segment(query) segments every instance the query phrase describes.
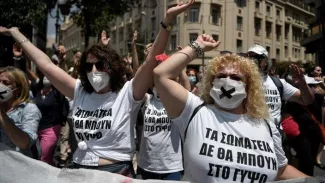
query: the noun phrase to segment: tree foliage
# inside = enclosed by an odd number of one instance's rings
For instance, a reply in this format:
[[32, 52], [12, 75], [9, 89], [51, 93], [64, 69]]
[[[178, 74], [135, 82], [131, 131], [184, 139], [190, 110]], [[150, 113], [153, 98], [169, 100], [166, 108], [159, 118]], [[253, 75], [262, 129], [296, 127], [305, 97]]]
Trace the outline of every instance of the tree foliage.
[[83, 0], [79, 0], [74, 3], [77, 8], [71, 12], [72, 17], [77, 24], [77, 25], [82, 27], [85, 34], [85, 45], [87, 48], [88, 40], [89, 36], [95, 36], [99, 34], [103, 30], [109, 30], [109, 23], [114, 17], [122, 15], [126, 12], [130, 11], [131, 7], [137, 6], [140, 4], [140, 0]]
[[47, 4], [45, 0], [0, 0], [0, 10], [1, 8], [0, 19], [1, 25], [9, 27], [14, 26], [18, 26], [18, 27], [26, 25], [36, 25], [45, 21], [47, 17], [47, 14], [45, 13], [47, 9]]

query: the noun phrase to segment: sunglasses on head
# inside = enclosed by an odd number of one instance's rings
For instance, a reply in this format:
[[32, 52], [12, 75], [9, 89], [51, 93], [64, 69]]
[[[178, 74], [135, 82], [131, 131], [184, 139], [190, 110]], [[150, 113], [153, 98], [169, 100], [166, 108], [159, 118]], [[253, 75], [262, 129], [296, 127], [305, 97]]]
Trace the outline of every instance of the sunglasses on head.
[[93, 68], [94, 64], [96, 68], [96, 69], [100, 71], [104, 71], [105, 69], [104, 65], [104, 61], [102, 60], [100, 60], [94, 63], [92, 63], [86, 62], [86, 70], [87, 72], [91, 72]]
[[[226, 50], [222, 51], [220, 51], [221, 56], [222, 55], [229, 54], [233, 54], [233, 52]], [[238, 56], [244, 57], [248, 57], [248, 54], [246, 53], [237, 53]]]

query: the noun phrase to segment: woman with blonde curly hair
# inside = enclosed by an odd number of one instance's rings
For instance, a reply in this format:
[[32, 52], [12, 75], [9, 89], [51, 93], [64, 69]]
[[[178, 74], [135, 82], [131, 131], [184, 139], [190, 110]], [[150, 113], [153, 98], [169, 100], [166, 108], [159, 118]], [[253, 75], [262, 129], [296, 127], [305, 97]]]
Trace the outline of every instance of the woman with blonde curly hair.
[[162, 102], [169, 116], [179, 129], [183, 141], [184, 179], [191, 182], [249, 182], [257, 181], [262, 182], [303, 177], [307, 176], [287, 164], [287, 160], [282, 149], [280, 135], [274, 124], [268, 122], [269, 116], [268, 109], [264, 99], [264, 92], [262, 86], [262, 81], [257, 67], [250, 59], [234, 55], [227, 54], [221, 57], [217, 57], [210, 61], [204, 74], [200, 98], [189, 92], [177, 83], [172, 80], [190, 61], [199, 56], [205, 51], [209, 51], [220, 45], [211, 36], [203, 34], [187, 47], [171, 56], [163, 63], [154, 69], [154, 81]]

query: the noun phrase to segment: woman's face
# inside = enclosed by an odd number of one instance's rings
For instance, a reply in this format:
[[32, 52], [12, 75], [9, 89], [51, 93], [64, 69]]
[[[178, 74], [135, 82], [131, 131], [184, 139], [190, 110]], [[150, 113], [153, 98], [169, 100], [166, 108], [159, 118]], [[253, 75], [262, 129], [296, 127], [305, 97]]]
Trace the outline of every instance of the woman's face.
[[196, 73], [192, 70], [191, 70], [188, 72], [188, 76], [196, 76]]
[[94, 54], [89, 53], [87, 56], [86, 65], [86, 69], [87, 73], [92, 72], [101, 72], [105, 71], [104, 65], [104, 61], [100, 61], [98, 58], [93, 55]]
[[322, 69], [321, 68], [317, 66], [314, 70], [313, 73], [314, 77], [320, 77], [322, 73]]
[[221, 68], [219, 70], [216, 74], [215, 78], [229, 78], [236, 81], [241, 81], [245, 83], [247, 82], [246, 78], [243, 73], [239, 70], [238, 66], [235, 66], [231, 64], [224, 66]]
[[18, 92], [20, 91], [14, 90], [16, 87], [16, 83], [10, 79], [10, 76], [8, 72], [4, 72], [0, 74], [0, 83], [1, 83], [6, 86], [10, 88], [12, 91], [13, 89], [13, 96], [18, 96]]
[[13, 90], [16, 86], [15, 82], [14, 82], [10, 79], [9, 74], [8, 72], [4, 72], [0, 74], [0, 83], [1, 83], [6, 86], [12, 89]]

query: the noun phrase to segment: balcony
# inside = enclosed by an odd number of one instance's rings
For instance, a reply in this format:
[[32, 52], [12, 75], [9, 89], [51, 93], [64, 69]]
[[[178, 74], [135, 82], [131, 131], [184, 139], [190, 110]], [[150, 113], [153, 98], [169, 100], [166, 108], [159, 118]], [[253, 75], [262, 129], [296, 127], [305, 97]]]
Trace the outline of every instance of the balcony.
[[322, 29], [321, 24], [318, 24], [313, 26], [308, 30], [306, 31], [304, 35], [304, 39], [301, 41], [301, 45], [303, 46], [312, 45], [310, 44], [315, 45], [320, 45], [316, 43], [320, 42], [318, 43], [320, 43], [322, 38]]
[[307, 4], [301, 1], [291, 0], [285, 0], [286, 3], [292, 6], [298, 7], [299, 8], [303, 10], [308, 12], [309, 13], [313, 14], [315, 13], [315, 9]]
[[292, 17], [286, 17], [285, 21], [289, 23], [291, 23], [293, 21]]
[[261, 12], [257, 11], [255, 11], [254, 14], [255, 17], [262, 18], [262, 14], [263, 15]]

